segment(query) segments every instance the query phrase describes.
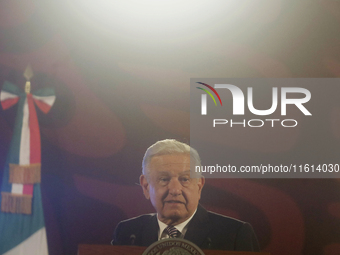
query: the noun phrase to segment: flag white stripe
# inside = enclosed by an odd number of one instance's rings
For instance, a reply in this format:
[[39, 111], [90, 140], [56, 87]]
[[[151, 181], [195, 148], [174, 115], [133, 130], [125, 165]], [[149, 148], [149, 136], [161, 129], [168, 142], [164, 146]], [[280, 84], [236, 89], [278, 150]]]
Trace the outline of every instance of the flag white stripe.
[[7, 252], [2, 255], [48, 255], [47, 241], [46, 236], [46, 231], [45, 227], [43, 227], [21, 243]]
[[19, 165], [29, 165], [30, 163], [30, 138], [29, 119], [29, 109], [27, 99], [27, 97], [24, 104], [23, 113], [23, 120], [21, 134], [21, 138], [19, 154]]
[[16, 194], [21, 194], [22, 196], [23, 192], [23, 184], [17, 183], [13, 183], [12, 186], [11, 193]]
[[18, 96], [14, 94], [4, 91], [1, 91], [0, 97], [0, 101], [3, 101], [9, 99], [17, 98]]
[[40, 101], [42, 101], [47, 104], [51, 106], [54, 104], [56, 97], [54, 96], [48, 96], [42, 97], [33, 95], [34, 98]]

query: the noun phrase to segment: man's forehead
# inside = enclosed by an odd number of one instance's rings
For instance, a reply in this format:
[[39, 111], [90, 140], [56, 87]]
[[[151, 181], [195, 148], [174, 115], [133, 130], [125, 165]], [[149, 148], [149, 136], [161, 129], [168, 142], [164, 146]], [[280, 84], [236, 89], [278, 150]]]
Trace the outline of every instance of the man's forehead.
[[179, 166], [183, 165], [184, 166], [189, 166], [190, 168], [190, 155], [188, 154], [168, 154], [164, 155], [161, 155], [153, 156], [150, 161], [150, 167], [151, 165], [156, 166], [173, 166], [171, 165]]
[[[165, 171], [159, 170], [161, 171], [155, 171], [154, 173], [161, 176], [164, 175], [170, 175], [173, 173], [170, 171]], [[190, 175], [190, 170], [185, 170], [187, 171], [184, 171], [180, 172], [175, 174], [178, 174], [180, 176], [186, 175]]]

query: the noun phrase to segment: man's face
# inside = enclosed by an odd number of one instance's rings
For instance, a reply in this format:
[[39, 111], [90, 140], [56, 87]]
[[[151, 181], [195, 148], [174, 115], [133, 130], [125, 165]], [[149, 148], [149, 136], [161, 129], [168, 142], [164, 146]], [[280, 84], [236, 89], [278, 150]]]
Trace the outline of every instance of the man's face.
[[190, 178], [190, 155], [186, 154], [171, 154], [169, 155], [156, 156], [152, 157], [147, 167], [148, 173], [147, 177], [143, 175], [140, 177], [140, 181], [145, 197], [151, 201], [158, 214], [158, 218], [167, 225], [171, 224], [175, 225], [185, 221], [194, 213], [198, 205], [204, 183], [204, 178], [194, 179]]

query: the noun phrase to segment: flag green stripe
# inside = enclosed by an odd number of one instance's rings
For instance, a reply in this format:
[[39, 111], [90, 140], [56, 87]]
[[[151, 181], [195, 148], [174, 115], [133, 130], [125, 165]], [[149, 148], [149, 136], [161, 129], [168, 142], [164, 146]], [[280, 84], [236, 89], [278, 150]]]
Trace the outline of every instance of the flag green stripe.
[[40, 97], [47, 96], [54, 96], [55, 94], [55, 93], [54, 89], [50, 88], [44, 88], [33, 92], [32, 94], [36, 96], [42, 96]]
[[18, 88], [18, 87], [11, 83], [7, 81], [5, 81], [3, 86], [2, 90], [16, 95], [20, 96], [24, 94], [23, 91]]
[[32, 215], [19, 214], [5, 213], [0, 213], [0, 251], [0, 255], [10, 250], [18, 245], [24, 241], [37, 231], [45, 226], [41, 195], [40, 184], [35, 184], [34, 187], [32, 206]]
[[1, 188], [1, 191], [10, 192], [11, 192], [11, 184], [8, 182], [9, 178], [9, 164], [11, 163], [15, 164], [19, 164], [20, 140], [21, 142], [21, 131], [23, 123], [23, 108], [26, 98], [26, 96], [21, 96], [18, 103], [17, 113], [14, 130], [12, 139], [11, 140], [9, 151], [6, 160], [3, 176]]
[[26, 99], [26, 94], [25, 96], [21, 96], [18, 103], [18, 107], [16, 119], [13, 136], [12, 139], [9, 152], [9, 163], [18, 164], [19, 164], [19, 158], [20, 148], [21, 136], [23, 121], [23, 114], [24, 106]]

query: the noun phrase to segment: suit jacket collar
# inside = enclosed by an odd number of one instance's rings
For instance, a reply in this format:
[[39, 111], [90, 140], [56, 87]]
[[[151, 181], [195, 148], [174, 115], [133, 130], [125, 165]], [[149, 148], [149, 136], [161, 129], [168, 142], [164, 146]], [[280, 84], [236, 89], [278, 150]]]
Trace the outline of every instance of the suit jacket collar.
[[144, 246], [150, 246], [150, 245], [158, 240], [158, 230], [159, 228], [157, 220], [157, 214], [155, 214], [151, 217], [150, 217], [144, 226], [141, 232], [141, 245]]
[[200, 205], [198, 205], [197, 211], [191, 221], [189, 222], [188, 229], [185, 235], [184, 239], [186, 239], [194, 243], [200, 247], [202, 246], [204, 242], [206, 242], [209, 237], [209, 234], [211, 230], [211, 227], [208, 215], [208, 212]]

